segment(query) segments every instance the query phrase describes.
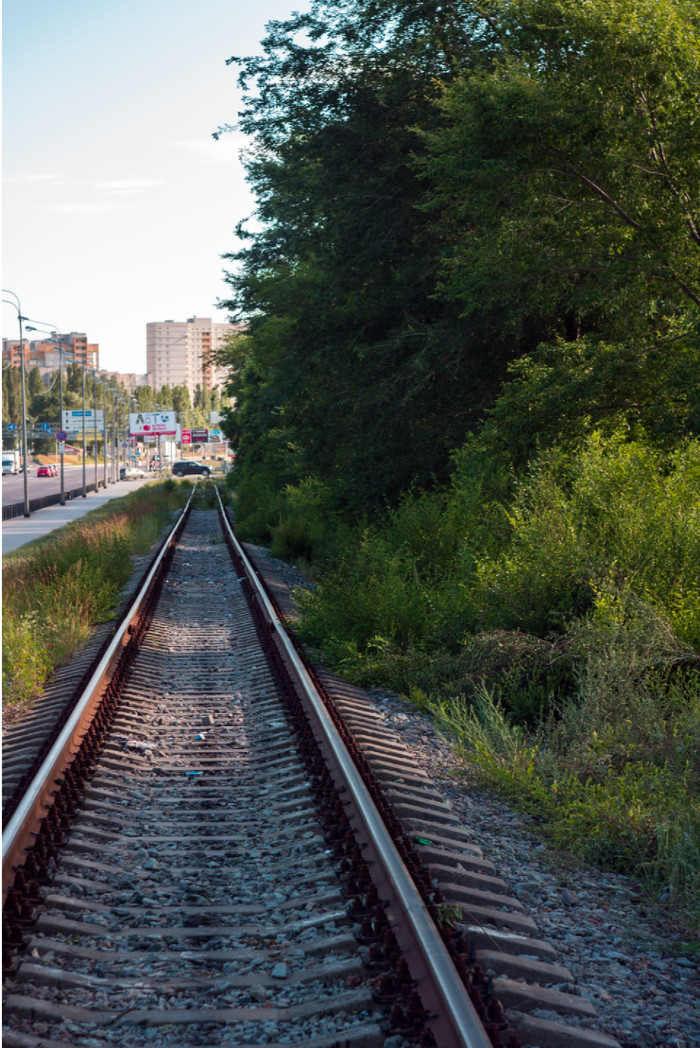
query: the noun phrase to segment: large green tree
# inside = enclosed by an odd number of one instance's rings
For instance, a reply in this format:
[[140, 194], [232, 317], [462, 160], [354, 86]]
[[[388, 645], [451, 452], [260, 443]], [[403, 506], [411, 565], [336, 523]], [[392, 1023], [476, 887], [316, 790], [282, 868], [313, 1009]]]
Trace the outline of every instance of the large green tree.
[[[435, 297], [435, 265], [441, 249], [428, 217], [416, 206], [426, 192], [414, 169], [414, 156], [425, 147], [416, 129], [438, 120], [437, 83], [452, 77], [456, 62], [468, 67], [485, 61], [490, 31], [473, 3], [317, 1], [309, 14], [271, 25], [260, 56], [241, 61], [241, 82], [250, 93], [239, 124], [254, 140], [247, 171], [258, 200], [257, 218], [261, 227], [234, 258], [241, 266], [229, 278], [235, 293], [228, 306], [249, 324], [248, 369], [232, 382], [239, 402], [254, 389], [263, 417], [274, 411], [274, 430], [300, 473], [322, 474], [350, 507], [378, 506], [416, 481], [424, 484], [447, 467], [450, 447], [460, 441], [496, 388], [510, 348], [494, 337], [487, 346], [453, 304]], [[250, 404], [239, 423], [242, 463], [255, 457], [255, 442], [262, 429]]]
[[500, 312], [502, 328], [516, 339], [538, 330], [542, 345], [516, 364], [489, 432], [503, 444], [510, 442], [513, 458], [530, 455], [540, 440], [577, 439], [592, 426], [624, 419], [667, 441], [700, 428], [698, 306], [700, 302], [700, 122], [696, 113], [700, 79], [700, 8], [686, 0], [496, 0], [488, 6], [501, 27], [502, 53], [497, 64], [477, 75], [461, 74], [443, 88], [444, 123], [426, 132], [429, 149], [419, 161], [429, 187], [427, 204], [444, 239], [441, 290], [476, 322]]
[[490, 5], [502, 28], [503, 53], [497, 65], [482, 75], [462, 74], [444, 88], [445, 123], [427, 132], [431, 151], [422, 166], [434, 187], [430, 198], [446, 242], [442, 288], [473, 315], [499, 305], [513, 332], [538, 317], [556, 334], [574, 336], [582, 330], [629, 335], [633, 327], [644, 334], [664, 319], [700, 305], [700, 125], [696, 107], [700, 84], [700, 8], [687, 0], [496, 0]]
[[247, 173], [257, 197], [257, 231], [247, 234], [230, 280], [234, 318], [247, 320], [249, 337], [229, 352], [238, 410], [230, 431], [239, 440], [241, 473], [264, 470], [278, 486], [307, 475], [320, 476], [350, 509], [377, 508], [415, 483], [425, 486], [446, 473], [450, 453], [491, 409], [504, 380], [509, 394], [496, 418], [526, 458], [541, 437], [555, 441], [566, 429], [573, 440], [604, 418], [641, 422], [668, 439], [677, 427], [693, 430], [698, 409], [691, 379], [698, 362], [698, 160], [699, 10], [688, 0], [486, 0], [482, 3], [315, 1], [309, 14], [272, 24], [261, 55], [241, 61], [241, 82], [249, 93], [239, 126], [253, 138]]

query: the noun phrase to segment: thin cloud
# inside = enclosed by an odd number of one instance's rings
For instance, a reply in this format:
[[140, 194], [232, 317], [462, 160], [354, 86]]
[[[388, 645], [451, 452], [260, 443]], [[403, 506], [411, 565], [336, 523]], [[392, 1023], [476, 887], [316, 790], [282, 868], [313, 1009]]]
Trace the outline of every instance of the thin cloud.
[[46, 182], [58, 180], [59, 176], [55, 174], [29, 174], [18, 172], [20, 173], [9, 173], [3, 177], [3, 182], [8, 185], [19, 184], [30, 182]]
[[150, 179], [146, 178], [131, 178], [127, 179], [96, 182], [96, 188], [113, 192], [124, 194], [129, 194], [140, 193], [165, 184], [163, 180]]

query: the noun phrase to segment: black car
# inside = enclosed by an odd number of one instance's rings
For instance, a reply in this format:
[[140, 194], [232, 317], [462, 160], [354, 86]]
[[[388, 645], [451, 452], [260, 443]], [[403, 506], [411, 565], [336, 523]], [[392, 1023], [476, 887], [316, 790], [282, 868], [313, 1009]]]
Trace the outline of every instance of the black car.
[[172, 467], [172, 472], [174, 476], [181, 477], [187, 475], [199, 475], [207, 477], [210, 475], [211, 471], [209, 467], [197, 461], [187, 460], [175, 462]]

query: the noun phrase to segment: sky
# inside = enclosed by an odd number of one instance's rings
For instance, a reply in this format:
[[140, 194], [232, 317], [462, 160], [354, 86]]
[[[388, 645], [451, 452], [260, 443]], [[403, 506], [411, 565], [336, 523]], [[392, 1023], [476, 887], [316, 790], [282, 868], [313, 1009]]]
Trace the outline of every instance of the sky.
[[[81, 0], [3, 0], [3, 225], [2, 286], [19, 297], [23, 315], [54, 330], [84, 332], [100, 346], [100, 368], [123, 372], [146, 372], [146, 322], [206, 317], [224, 323], [229, 315], [216, 304], [230, 294], [223, 273], [233, 265], [221, 256], [236, 249], [235, 225], [255, 210], [239, 156], [247, 141], [237, 132], [212, 139], [219, 125], [235, 124], [240, 105], [236, 66], [226, 66], [226, 58], [259, 53], [266, 23], [308, 6], [303, 0]], [[16, 309], [3, 305], [3, 337], [19, 338]]]

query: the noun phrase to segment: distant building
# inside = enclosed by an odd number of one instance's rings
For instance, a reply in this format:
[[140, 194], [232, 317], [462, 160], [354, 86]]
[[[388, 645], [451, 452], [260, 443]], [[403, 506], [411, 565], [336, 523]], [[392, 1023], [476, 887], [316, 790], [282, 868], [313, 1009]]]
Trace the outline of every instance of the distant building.
[[133, 394], [138, 387], [144, 387], [149, 385], [147, 372], [143, 374], [133, 373], [125, 373], [106, 371], [102, 373], [103, 377], [110, 381], [124, 386], [126, 390], [129, 394]]
[[68, 334], [53, 333], [51, 337], [38, 340], [24, 340], [22, 349], [18, 340], [3, 339], [2, 361], [11, 366], [20, 366], [23, 358], [27, 369], [39, 368], [42, 374], [58, 369], [60, 356], [58, 342], [64, 348], [63, 359], [64, 365], [70, 362], [71, 356], [79, 364], [93, 370], [99, 368], [99, 345], [87, 342], [87, 334], [72, 332]]
[[158, 389], [165, 385], [176, 386], [186, 386], [192, 398], [198, 386], [209, 389], [223, 384], [227, 376], [227, 370], [215, 367], [210, 356], [244, 326], [225, 323], [213, 323], [210, 318], [193, 317], [183, 322], [170, 320], [147, 323], [147, 363], [149, 386]]

